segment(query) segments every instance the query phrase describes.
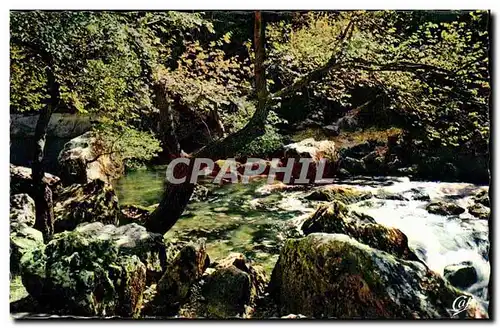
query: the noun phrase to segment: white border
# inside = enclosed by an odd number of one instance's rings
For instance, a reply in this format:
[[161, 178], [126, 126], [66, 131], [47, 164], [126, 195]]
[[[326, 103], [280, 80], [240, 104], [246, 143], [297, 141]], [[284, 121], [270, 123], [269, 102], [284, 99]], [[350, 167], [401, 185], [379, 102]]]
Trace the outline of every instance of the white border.
[[[7, 173], [9, 158], [9, 115], [9, 69], [8, 40], [9, 36], [8, 17], [8, 10], [13, 9], [135, 9], [149, 10], [180, 9], [193, 10], [198, 9], [209, 10], [222, 9], [245, 10], [259, 9], [278, 10], [353, 9], [491, 9], [494, 16], [498, 15], [498, 1], [474, 0], [452, 0], [440, 1], [432, 0], [404, 1], [398, 0], [372, 1], [365, 0], [331, 1], [309, 0], [305, 1], [277, 0], [259, 0], [249, 1], [221, 0], [201, 1], [189, 0], [171, 1], [149, 0], [133, 1], [127, 0], [117, 1], [95, 0], [78, 1], [46, 0], [42, 1], [30, 0], [6, 0], [1, 3], [0, 25], [2, 34], [0, 55], [1, 59], [1, 78], [2, 84], [1, 93], [3, 108], [0, 121], [0, 130], [1, 138], [0, 147], [3, 175], [3, 181], [0, 186], [0, 205], [2, 217], [2, 234], [0, 250], [4, 254], [0, 276], [2, 321], [10, 326], [14, 322], [10, 319], [8, 301], [9, 290], [8, 279], [8, 227], [7, 223], [9, 203], [9, 183]], [[500, 147], [500, 121], [500, 114], [496, 114], [492, 123], [495, 127], [492, 139], [497, 141], [494, 145], [493, 154], [497, 154]], [[495, 247], [493, 254], [495, 288], [498, 283], [498, 252]], [[498, 23], [494, 17], [493, 44], [498, 44]], [[251, 322], [247, 324], [263, 326], [289, 322], [281, 321], [279, 322]], [[187, 324], [184, 322], [158, 322], [158, 324], [173, 326]], [[495, 307], [494, 312], [498, 317], [498, 303], [497, 294], [493, 295]], [[496, 213], [498, 196], [496, 191], [494, 196], [494, 213]], [[91, 325], [102, 326], [110, 323], [91, 321]], [[497, 230], [500, 222], [495, 222], [493, 235], [498, 236]], [[134, 321], [134, 325], [145, 325], [150, 321]], [[373, 325], [385, 326], [388, 322], [369, 322]], [[346, 322], [333, 321], [328, 323], [334, 325], [342, 325]], [[497, 95], [498, 84], [494, 83], [493, 95]], [[207, 325], [211, 322], [196, 321], [191, 323]], [[441, 325], [443, 322], [424, 322], [430, 325]], [[498, 110], [498, 99], [495, 100], [493, 112]], [[498, 53], [494, 52], [493, 64], [497, 62]], [[495, 161], [495, 172], [498, 172], [499, 161]], [[353, 325], [362, 325], [364, 322], [348, 322]], [[496, 64], [494, 67], [494, 77], [498, 77]], [[397, 325], [406, 325], [410, 323], [397, 321]], [[498, 177], [495, 176], [494, 186], [496, 190]], [[295, 323], [303, 326], [312, 323], [309, 321], [305, 323]], [[233, 321], [225, 324], [232, 325], [238, 325]], [[476, 324], [480, 322], [471, 321], [466, 324]]]

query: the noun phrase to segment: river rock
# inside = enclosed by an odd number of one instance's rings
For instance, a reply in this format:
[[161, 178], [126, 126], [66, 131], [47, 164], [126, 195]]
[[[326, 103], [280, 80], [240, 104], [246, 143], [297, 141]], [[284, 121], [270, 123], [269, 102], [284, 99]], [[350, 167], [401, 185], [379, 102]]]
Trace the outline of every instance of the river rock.
[[10, 224], [10, 273], [18, 273], [20, 270], [20, 261], [23, 255], [32, 250], [38, 247], [43, 246], [44, 242], [43, 240], [43, 236], [41, 232], [33, 228], [24, 222], [15, 222]]
[[318, 187], [305, 197], [305, 198], [309, 200], [322, 201], [332, 201], [336, 200], [342, 202], [346, 204], [351, 204], [365, 200], [371, 198], [372, 194], [368, 191], [359, 190], [354, 188], [335, 186], [326, 186], [322, 187]]
[[71, 140], [65, 144], [63, 149], [58, 156], [59, 170], [64, 183], [68, 184], [75, 183], [86, 183], [98, 179], [106, 182], [110, 182], [123, 174], [124, 170], [123, 160], [119, 156], [108, 149], [103, 144], [103, 142], [96, 137], [95, 133], [89, 131]]
[[[419, 262], [402, 260], [382, 251], [369, 247], [343, 234], [313, 234], [300, 239], [289, 239], [282, 249], [277, 263], [273, 271], [270, 286], [270, 292], [278, 304], [280, 315], [286, 315], [290, 313], [299, 313], [308, 317], [321, 318], [383, 318], [404, 319], [449, 318], [453, 316], [452, 310], [453, 302], [460, 296], [468, 298], [472, 296], [458, 290], [438, 275]], [[468, 309], [454, 316], [458, 318], [487, 318], [487, 313], [475, 299], [471, 299]]]
[[35, 204], [33, 199], [27, 194], [18, 194], [10, 196], [10, 223], [24, 223], [30, 227], [34, 226], [35, 222]]
[[417, 188], [413, 188], [408, 192], [410, 193], [409, 197], [411, 200], [426, 201], [430, 201], [430, 197], [424, 190]]
[[473, 198], [475, 202], [485, 206], [490, 207], [490, 201], [489, 197], [488, 190], [483, 189], [477, 193]]
[[452, 202], [435, 201], [427, 205], [426, 209], [429, 213], [433, 214], [442, 215], [459, 215], [465, 212], [465, 209], [456, 204]]
[[399, 193], [392, 193], [387, 191], [383, 189], [379, 189], [375, 195], [373, 196], [378, 199], [393, 200], [404, 201], [408, 201], [408, 198], [407, 198], [403, 195]]
[[144, 227], [135, 223], [132, 223], [120, 226], [106, 225], [100, 222], [85, 223], [78, 226], [74, 231], [86, 238], [97, 238], [103, 240], [110, 240], [118, 249], [121, 255], [136, 256], [145, 264], [149, 279], [159, 275], [164, 271], [169, 255], [176, 251], [175, 245], [165, 244], [162, 235], [150, 232]]
[[[30, 168], [10, 164], [10, 194], [19, 194], [26, 193], [33, 197], [32, 193], [34, 188], [32, 181], [32, 169]], [[50, 186], [53, 190], [57, 188], [60, 182], [60, 178], [54, 175], [47, 173], [45, 173], [43, 180], [46, 184]]]
[[177, 309], [187, 300], [191, 286], [200, 278], [210, 263], [209, 255], [206, 252], [205, 243], [203, 238], [196, 243], [191, 243], [183, 247], [180, 251], [167, 266], [163, 275], [157, 285], [157, 293], [152, 303], [154, 313], [158, 315], [168, 315], [173, 310]]
[[490, 215], [490, 208], [487, 207], [480, 203], [476, 203], [468, 207], [468, 210], [470, 214], [480, 219], [488, 220]]
[[331, 204], [327, 205], [321, 205], [303, 224], [301, 228], [305, 235], [320, 232], [345, 234], [369, 246], [389, 253], [402, 259], [417, 260], [416, 255], [409, 249], [407, 236], [399, 229], [387, 227], [380, 224], [376, 223], [374, 219], [366, 215], [361, 215], [357, 213], [352, 214], [343, 203], [335, 201]]
[[242, 254], [234, 253], [217, 263], [215, 271], [208, 276], [202, 290], [203, 295], [206, 300], [207, 306], [206, 312], [208, 317], [213, 318], [247, 317], [259, 296], [263, 295], [267, 280], [263, 270], [257, 266], [253, 266]]
[[139, 312], [142, 304], [142, 295], [146, 285], [146, 267], [137, 256], [120, 254], [118, 247], [113, 240], [100, 238], [83, 234], [77, 231], [57, 234], [46, 246], [39, 247], [25, 254], [21, 260], [21, 267], [23, 283], [30, 295], [40, 303], [51, 309], [51, 312], [74, 315], [93, 316], [105, 316], [116, 315], [128, 317], [136, 316]]
[[335, 148], [335, 144], [333, 141], [327, 140], [316, 141], [314, 138], [309, 138], [303, 140], [299, 142], [290, 144], [283, 147], [283, 158], [310, 158], [316, 161], [322, 158], [330, 160], [335, 160], [337, 155]]
[[101, 180], [95, 180], [85, 184], [76, 184], [63, 188], [59, 191], [54, 199], [54, 232], [60, 232], [66, 230], [73, 230], [78, 224], [88, 222], [94, 222], [98, 221], [107, 224], [118, 224], [118, 220], [121, 214], [118, 203], [118, 199], [111, 185]]
[[478, 277], [477, 272], [471, 262], [463, 262], [459, 264], [449, 265], [444, 268], [444, 277], [454, 286], [463, 289], [469, 287], [478, 281]]

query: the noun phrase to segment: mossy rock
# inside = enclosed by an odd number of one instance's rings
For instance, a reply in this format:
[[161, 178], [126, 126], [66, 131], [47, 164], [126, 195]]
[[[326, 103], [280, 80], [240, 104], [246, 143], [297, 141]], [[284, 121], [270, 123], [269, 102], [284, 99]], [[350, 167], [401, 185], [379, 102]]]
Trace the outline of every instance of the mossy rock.
[[118, 248], [120, 255], [136, 256], [145, 264], [148, 276], [148, 281], [160, 279], [159, 278], [165, 269], [169, 254], [173, 252], [177, 253], [174, 246], [164, 242], [162, 235], [149, 232], [143, 226], [133, 223], [119, 226], [109, 225], [105, 225], [99, 222], [81, 224], [74, 230], [87, 238], [96, 238], [104, 240], [110, 240]]
[[231, 265], [231, 266], [216, 270], [208, 279], [207, 283], [204, 287], [203, 294], [207, 300], [207, 313], [209, 317], [216, 318], [228, 318], [242, 316], [245, 312], [246, 305], [250, 303], [252, 285], [250, 275], [239, 269]]
[[138, 316], [142, 303], [142, 294], [145, 288], [146, 280], [146, 266], [135, 256], [120, 255], [117, 245], [110, 240], [106, 240], [84, 236], [78, 232], [65, 232], [56, 235], [48, 244], [25, 254], [21, 260], [21, 268], [23, 283], [32, 297], [55, 313], [88, 316], [103, 316], [116, 315], [128, 317]]
[[10, 269], [11, 273], [18, 273], [20, 269], [20, 262], [23, 255], [30, 251], [39, 247], [43, 246], [44, 242], [42, 233], [24, 223], [14, 223], [9, 227], [11, 228], [10, 239]]
[[250, 262], [242, 253], [232, 253], [215, 264], [215, 271], [207, 277], [206, 282], [203, 288], [203, 294], [207, 303], [207, 317], [214, 318], [249, 317], [255, 304], [257, 299], [264, 294], [268, 279], [265, 274], [263, 268]]
[[322, 201], [339, 201], [345, 204], [351, 204], [365, 200], [371, 198], [372, 194], [368, 191], [358, 190], [354, 188], [335, 186], [326, 186], [324, 187], [320, 187], [314, 190], [308, 195], [305, 198], [309, 200]]
[[75, 184], [61, 189], [57, 194], [54, 200], [54, 231], [59, 232], [67, 230], [73, 230], [77, 225], [87, 222], [99, 222], [116, 225], [121, 214], [118, 203], [118, 199], [111, 185], [100, 180], [95, 180], [85, 184]]
[[408, 238], [403, 232], [398, 229], [386, 226], [376, 223], [374, 219], [367, 215], [355, 212], [350, 212], [344, 204], [334, 200], [333, 204], [325, 205], [321, 205], [303, 224], [301, 228], [306, 235], [319, 232], [328, 233], [338, 233], [347, 235], [369, 246], [389, 253], [404, 259], [418, 260], [417, 256], [411, 251], [408, 245]]
[[148, 314], [160, 315], [165, 316], [173, 315], [188, 298], [190, 289], [193, 284], [200, 279], [205, 270], [211, 262], [207, 254], [204, 240], [200, 240], [195, 243], [191, 243], [181, 248], [172, 261], [168, 263], [164, 273], [157, 285], [157, 294], [147, 310]]
[[[277, 303], [280, 315], [299, 314], [315, 318], [338, 318], [342, 319], [363, 318], [397, 319], [468, 318], [485, 318], [489, 315], [472, 296], [458, 290], [441, 277], [418, 262], [402, 260], [387, 253], [370, 247], [342, 234], [312, 234], [300, 239], [289, 239], [283, 248], [272, 275], [270, 285], [270, 293]], [[466, 310], [456, 315], [452, 312], [453, 302], [459, 297], [471, 298], [469, 306]]]

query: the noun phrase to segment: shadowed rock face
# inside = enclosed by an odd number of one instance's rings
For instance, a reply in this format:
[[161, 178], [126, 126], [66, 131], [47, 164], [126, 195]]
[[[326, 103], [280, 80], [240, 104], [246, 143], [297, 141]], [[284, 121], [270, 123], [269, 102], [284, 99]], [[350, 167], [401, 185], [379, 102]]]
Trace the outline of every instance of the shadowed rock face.
[[163, 276], [159, 279], [157, 290], [158, 294], [155, 303], [161, 308], [172, 308], [177, 307], [187, 298], [191, 285], [199, 279], [200, 279], [210, 262], [205, 246], [204, 240], [200, 240], [197, 244], [189, 244], [183, 247], [168, 265]]
[[476, 283], [478, 279], [478, 275], [476, 270], [471, 262], [461, 262], [463, 263], [453, 265], [449, 265], [444, 268], [444, 277], [454, 286], [463, 289], [469, 287], [475, 283]]
[[10, 200], [10, 223], [24, 223], [31, 228], [35, 223], [35, 203], [33, 199], [27, 194], [17, 194], [15, 195], [11, 195]]
[[256, 298], [264, 294], [264, 290], [267, 280], [261, 267], [251, 265], [249, 261], [241, 254], [237, 253], [232, 253], [226, 258], [222, 260], [218, 263], [214, 272], [207, 277], [205, 286], [203, 288], [203, 294], [207, 301], [207, 315], [212, 318], [244, 317], [248, 315], [248, 310], [255, 305]]
[[[446, 318], [453, 317], [452, 308], [454, 300], [461, 296], [466, 297], [470, 296], [455, 288], [439, 276], [418, 262], [402, 260], [387, 253], [367, 246], [345, 235], [337, 234], [312, 234], [304, 238], [288, 240], [280, 253], [280, 257], [273, 272], [270, 285], [270, 292], [278, 304], [280, 315], [292, 313], [318, 318]], [[472, 298], [468, 309], [455, 316], [462, 318], [486, 318], [488, 313]]]
[[411, 251], [408, 245], [408, 240], [405, 234], [398, 229], [394, 228], [390, 228], [376, 223], [374, 219], [366, 215], [355, 212], [350, 212], [344, 204], [335, 200], [334, 202], [328, 205], [321, 205], [316, 212], [305, 221], [302, 226], [302, 230], [306, 235], [317, 232], [345, 234], [352, 237], [360, 242], [372, 247], [402, 258], [412, 260], [418, 260], [417, 256]]
[[137, 316], [142, 304], [142, 296], [146, 282], [146, 267], [137, 256], [120, 254], [118, 247], [113, 240], [86, 236], [79, 231], [56, 234], [53, 240], [47, 244], [25, 254], [21, 261], [21, 268], [23, 283], [30, 295], [51, 312], [56, 313], [91, 316], [104, 315]]
[[[34, 188], [32, 181], [32, 172], [31, 168], [10, 164], [10, 191], [11, 195], [16, 194], [26, 193], [31, 196]], [[59, 186], [60, 182], [60, 178], [54, 175], [47, 173], [45, 173], [43, 180], [46, 184], [50, 186], [54, 190]]]
[[67, 230], [72, 230], [79, 224], [87, 222], [94, 222], [98, 221], [107, 224], [117, 224], [121, 214], [118, 203], [118, 199], [111, 185], [99, 180], [95, 180], [84, 185], [76, 184], [61, 189], [56, 195], [54, 201], [54, 214], [55, 218], [54, 227], [55, 232], [59, 232]]

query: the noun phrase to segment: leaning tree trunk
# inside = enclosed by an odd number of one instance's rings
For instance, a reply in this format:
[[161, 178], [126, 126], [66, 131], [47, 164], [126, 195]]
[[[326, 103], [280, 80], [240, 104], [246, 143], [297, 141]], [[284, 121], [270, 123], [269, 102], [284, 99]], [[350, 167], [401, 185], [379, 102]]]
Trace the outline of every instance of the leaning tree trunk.
[[32, 178], [34, 191], [35, 211], [36, 215], [35, 228], [42, 232], [45, 242], [51, 239], [53, 232], [53, 225], [54, 217], [53, 208], [52, 191], [48, 185], [44, 180], [45, 173], [43, 167], [43, 162], [47, 130], [51, 115], [57, 105], [59, 97], [59, 88], [54, 75], [51, 69], [47, 67], [46, 71], [48, 79], [48, 87], [50, 98], [48, 103], [41, 111], [36, 125], [34, 138], [35, 142], [34, 156], [32, 164]]

